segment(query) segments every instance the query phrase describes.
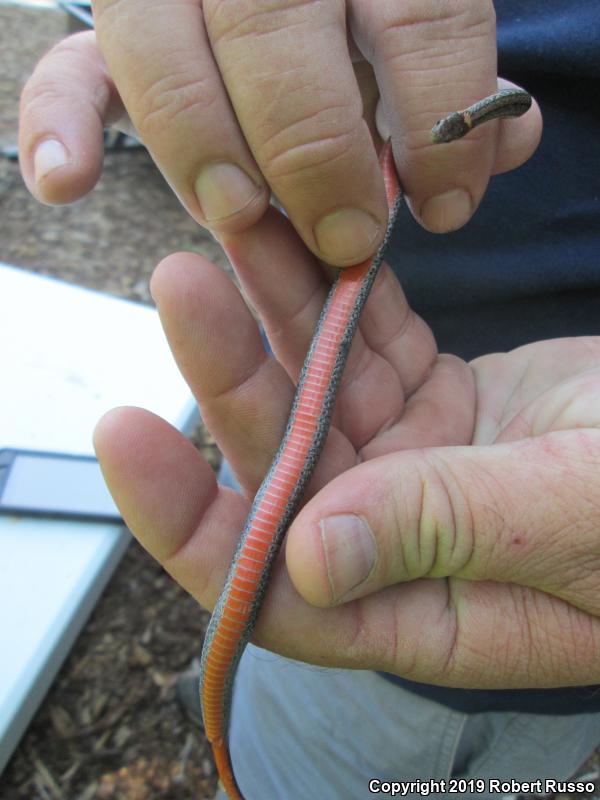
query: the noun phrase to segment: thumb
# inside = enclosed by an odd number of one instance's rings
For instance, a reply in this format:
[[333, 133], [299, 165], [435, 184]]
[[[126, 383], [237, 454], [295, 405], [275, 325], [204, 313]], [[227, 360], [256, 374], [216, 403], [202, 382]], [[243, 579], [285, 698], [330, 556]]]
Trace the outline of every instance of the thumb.
[[430, 131], [435, 122], [454, 110], [463, 109], [497, 90], [496, 37], [494, 8], [491, 0], [458, 0], [452, 3], [440, 3], [433, 0], [410, 0], [402, 3], [358, 3], [351, 19], [352, 32], [360, 49], [373, 65], [381, 95], [377, 124], [383, 136], [391, 134], [402, 186], [413, 215], [428, 230], [439, 233], [458, 229], [468, 221], [481, 201], [491, 174], [514, 167], [526, 160], [536, 147], [542, 129], [538, 107], [521, 119], [486, 124], [463, 140], [444, 145], [432, 144]]
[[303, 508], [289, 531], [286, 549], [287, 568], [297, 589], [312, 605], [328, 606], [365, 596], [393, 584], [424, 578], [456, 577], [466, 580], [490, 580], [532, 587], [561, 598], [587, 612], [600, 615], [600, 577], [597, 566], [600, 555], [600, 431], [593, 429], [553, 432], [540, 437], [485, 447], [448, 447], [398, 453], [360, 465], [331, 482]]

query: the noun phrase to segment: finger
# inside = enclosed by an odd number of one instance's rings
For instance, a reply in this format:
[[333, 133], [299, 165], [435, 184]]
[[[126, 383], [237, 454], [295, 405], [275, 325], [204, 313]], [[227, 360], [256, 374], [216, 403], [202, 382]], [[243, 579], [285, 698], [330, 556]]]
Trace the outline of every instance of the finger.
[[[328, 609], [311, 607], [298, 595], [280, 561], [276, 566], [253, 640], [287, 656], [318, 664], [390, 671], [409, 678], [447, 685], [492, 688], [509, 686], [590, 684], [598, 681], [597, 646], [600, 624], [563, 602], [534, 591], [488, 583], [462, 581], [422, 580], [372, 595], [363, 600]], [[218, 487], [209, 465], [180, 433], [149, 412], [131, 408], [113, 410], [100, 421], [95, 433], [95, 445], [107, 483], [133, 535], [205, 607], [212, 608], [222, 587], [248, 505], [236, 492]], [[577, 663], [572, 658], [573, 641], [577, 641]]]
[[42, 202], [53, 204], [69, 203], [81, 197], [91, 190], [100, 176], [103, 156], [103, 131], [106, 124], [123, 114], [123, 106], [108, 73], [93, 32], [82, 32], [63, 40], [43, 57], [26, 83], [21, 96], [19, 128], [19, 155], [22, 174], [29, 190]]
[[[323, 666], [382, 670], [414, 680], [438, 685], [471, 688], [517, 688], [595, 684], [600, 678], [597, 653], [600, 640], [600, 621], [561, 600], [537, 590], [487, 581], [466, 581], [458, 579], [424, 579], [396, 586], [332, 608], [317, 608], [306, 604], [298, 595], [287, 571], [279, 563], [272, 580], [252, 638], [256, 643], [288, 657]], [[577, 642], [577, 660], [573, 659], [573, 642]]]
[[247, 512], [247, 506], [240, 494], [218, 486], [212, 468], [185, 437], [162, 419], [140, 408], [116, 408], [99, 420], [94, 433], [94, 444], [106, 483], [128, 527], [144, 547], [168, 570], [173, 563], [173, 576], [191, 593], [209, 603], [219, 591], [221, 575], [214, 580], [215, 564], [224, 566], [233, 554], [236, 532], [240, 530]]
[[[246, 296], [260, 319], [271, 348], [293, 381], [297, 381], [311, 338], [331, 284], [317, 260], [306, 248], [288, 220], [274, 208], [270, 208], [260, 223], [247, 230], [222, 236], [221, 243], [234, 269]], [[285, 274], [285, 291], [282, 291], [282, 281]]]
[[134, 125], [163, 173], [189, 212], [197, 221], [216, 232], [242, 229], [256, 222], [268, 207], [270, 193], [241, 133], [213, 58], [203, 25], [202, 6], [193, 0], [149, 4], [143, 0], [95, 0], [94, 16], [99, 41], [110, 70]]
[[[537, 101], [533, 97], [530, 111], [521, 117], [512, 118], [508, 117], [498, 120], [498, 135], [497, 148], [492, 169], [492, 176], [515, 169], [527, 161], [536, 150], [540, 140], [542, 131], [542, 115]], [[376, 109], [376, 118], [378, 133], [382, 140], [390, 139], [391, 133], [390, 126], [386, 118], [382, 102], [379, 98]], [[498, 90], [523, 88], [511, 82], [501, 78], [498, 81]]]
[[254, 2], [228, 3], [206, 0], [203, 5], [210, 41], [242, 129], [263, 174], [282, 203], [307, 246], [322, 260], [340, 266], [358, 263], [374, 252], [384, 236], [388, 213], [383, 184], [367, 123], [363, 119], [363, 107], [348, 48], [345, 19], [345, 2], [313, 3], [284, 2], [263, 4], [257, 14]]
[[287, 564], [297, 589], [311, 602], [324, 605], [359, 597], [401, 581], [449, 576], [476, 581], [487, 580], [517, 583], [550, 593], [600, 616], [599, 537], [600, 485], [597, 479], [600, 432], [592, 429], [555, 432], [533, 439], [488, 447], [434, 449], [401, 453], [363, 464], [326, 487], [300, 513], [290, 531], [287, 547]]
[[162, 324], [179, 367], [201, 407], [203, 417], [223, 454], [231, 464], [241, 484], [251, 493], [255, 491], [267, 470], [282, 435], [293, 396], [293, 386], [277, 361], [266, 354], [257, 325], [236, 288], [222, 271], [203, 258], [189, 253], [180, 253], [164, 259], [155, 270], [150, 285], [152, 295], [157, 305]]
[[600, 383], [600, 370], [595, 365], [592, 369], [572, 377], [542, 393], [517, 413], [506, 426], [499, 431], [497, 441], [503, 442], [510, 441], [527, 436], [538, 436], [551, 431], [567, 431], [582, 428], [600, 428], [600, 410], [597, 400]]
[[[94, 444], [108, 486], [130, 530], [147, 550], [205, 607], [212, 609], [221, 590], [248, 506], [241, 496], [230, 490], [218, 487], [209, 465], [181, 434], [158, 417], [140, 409], [120, 408], [110, 412], [99, 421], [94, 436]], [[258, 641], [287, 653], [315, 660], [322, 654], [327, 663], [346, 652], [344, 663], [351, 663], [358, 653], [350, 648], [353, 627], [347, 607], [325, 611], [307, 605], [294, 590], [285, 572], [279, 564], [259, 621]], [[424, 614], [421, 609], [416, 618], [422, 619]]]
[[373, 4], [354, 4], [353, 31], [356, 41], [374, 66], [382, 97], [383, 111], [391, 133], [401, 180], [412, 212], [425, 228], [436, 233], [454, 230], [465, 224], [478, 206], [494, 168], [501, 127], [496, 123], [486, 124], [463, 139], [446, 145], [431, 144], [430, 131], [434, 122], [455, 110], [464, 108], [497, 90], [494, 6], [488, 1], [463, 0], [451, 4], [432, 2], [386, 4], [375, 13]]

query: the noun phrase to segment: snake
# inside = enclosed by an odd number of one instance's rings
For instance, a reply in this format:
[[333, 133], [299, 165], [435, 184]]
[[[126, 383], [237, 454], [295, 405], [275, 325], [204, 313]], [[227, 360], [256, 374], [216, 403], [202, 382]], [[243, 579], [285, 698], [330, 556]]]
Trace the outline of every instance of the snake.
[[[286, 532], [295, 515], [327, 439], [337, 391], [360, 315], [384, 257], [403, 198], [395, 167], [391, 143], [388, 139], [381, 150], [379, 163], [385, 186], [389, 215], [384, 238], [375, 255], [359, 264], [339, 270], [326, 299], [301, 371], [284, 435], [270, 467], [256, 494], [232, 559], [224, 586], [213, 611], [204, 640], [200, 664], [200, 697], [205, 733], [211, 745], [221, 785], [231, 800], [245, 800], [235, 777], [228, 744], [228, 731], [234, 679], [241, 656], [250, 638], [268, 586], [271, 571]], [[477, 126], [496, 118], [522, 116], [532, 104], [531, 95], [522, 89], [513, 88], [502, 90], [440, 120], [431, 128], [430, 137], [434, 144], [452, 143]]]

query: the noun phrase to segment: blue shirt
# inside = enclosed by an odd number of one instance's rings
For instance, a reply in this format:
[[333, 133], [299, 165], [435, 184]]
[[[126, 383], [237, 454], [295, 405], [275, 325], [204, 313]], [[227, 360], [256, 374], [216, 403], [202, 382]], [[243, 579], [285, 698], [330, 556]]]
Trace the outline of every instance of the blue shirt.
[[442, 352], [453, 352], [468, 358], [489, 352], [508, 350], [527, 342], [563, 336], [600, 333], [600, 65], [600, 3], [596, 0], [497, 0], [499, 73], [530, 90], [540, 104], [545, 121], [541, 144], [532, 158], [516, 171], [493, 177], [481, 205], [470, 222], [458, 232], [435, 236], [421, 229], [404, 209], [389, 256], [413, 308], [432, 326]]

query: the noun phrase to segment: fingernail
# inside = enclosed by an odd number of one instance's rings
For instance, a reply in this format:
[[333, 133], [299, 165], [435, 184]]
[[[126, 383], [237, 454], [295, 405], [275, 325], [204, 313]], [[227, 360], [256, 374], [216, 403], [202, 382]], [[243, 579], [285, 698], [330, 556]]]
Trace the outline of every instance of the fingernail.
[[420, 216], [424, 227], [431, 232], [438, 233], [450, 232], [461, 227], [469, 220], [473, 212], [473, 207], [470, 194], [465, 189], [454, 189], [428, 199], [422, 204]]
[[332, 600], [338, 602], [363, 583], [372, 571], [376, 557], [376, 545], [374, 537], [367, 523], [357, 515], [347, 514], [324, 518], [320, 522], [322, 544], [324, 551]]
[[359, 263], [372, 253], [380, 233], [381, 227], [377, 220], [368, 213], [358, 209], [349, 208], [336, 211], [326, 216], [318, 222], [314, 229], [317, 244], [325, 260], [337, 265]]
[[34, 155], [34, 173], [36, 183], [55, 169], [71, 162], [69, 155], [65, 147], [60, 141], [53, 139], [46, 139], [39, 144], [36, 149]]
[[251, 203], [261, 190], [243, 170], [234, 164], [226, 163], [214, 163], [206, 166], [200, 173], [195, 183], [195, 192], [202, 209], [203, 214], [207, 222], [225, 219], [239, 212]]

